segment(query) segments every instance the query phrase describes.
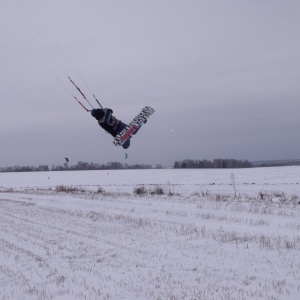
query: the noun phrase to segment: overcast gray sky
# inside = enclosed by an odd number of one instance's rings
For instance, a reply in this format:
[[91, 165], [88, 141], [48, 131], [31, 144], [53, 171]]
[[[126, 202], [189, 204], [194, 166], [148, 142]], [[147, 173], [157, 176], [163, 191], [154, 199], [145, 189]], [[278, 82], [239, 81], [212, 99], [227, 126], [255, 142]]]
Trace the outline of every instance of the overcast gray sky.
[[[255, 160], [300, 158], [300, 83], [300, 1], [294, 0], [277, 1], [239, 0], [125, 0], [106, 1], [62, 0], [43, 1], [33, 0], [0, 0], [0, 27], [1, 91], [0, 132], [1, 146], [0, 167], [20, 165], [62, 165], [66, 156], [70, 158], [70, 164], [75, 164], [79, 161], [105, 163], [111, 161], [172, 165], [177, 160], [227, 158]], [[72, 96], [77, 96], [83, 104], [89, 106], [67, 79], [70, 75], [95, 107], [92, 91], [104, 106], [112, 108], [116, 117], [127, 123], [146, 105], [154, 107], [156, 112], [131, 141], [131, 146], [127, 151], [113, 145], [113, 137], [104, 132], [93, 118], [78, 105]], [[124, 160], [125, 151], [129, 157]]]

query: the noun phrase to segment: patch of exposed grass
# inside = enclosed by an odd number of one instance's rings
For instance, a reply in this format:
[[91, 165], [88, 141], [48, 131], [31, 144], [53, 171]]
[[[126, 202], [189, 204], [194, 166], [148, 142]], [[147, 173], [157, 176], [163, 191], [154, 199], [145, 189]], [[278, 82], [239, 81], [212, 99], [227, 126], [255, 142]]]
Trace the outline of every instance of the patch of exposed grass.
[[99, 186], [97, 190], [93, 192], [92, 192], [89, 190], [85, 189], [81, 187], [68, 186], [62, 185], [60, 185], [55, 187], [55, 192], [64, 193], [78, 194], [91, 193], [98, 194], [102, 194], [105, 192], [103, 188]]

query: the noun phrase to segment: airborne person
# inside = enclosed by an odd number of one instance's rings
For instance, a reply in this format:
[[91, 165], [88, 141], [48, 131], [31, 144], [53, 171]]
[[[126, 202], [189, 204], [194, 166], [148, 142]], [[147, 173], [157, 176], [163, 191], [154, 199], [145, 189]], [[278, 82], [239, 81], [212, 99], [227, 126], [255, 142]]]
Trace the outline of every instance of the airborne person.
[[[101, 108], [97, 109], [92, 109], [91, 111], [91, 115], [97, 120], [99, 125], [106, 131], [112, 135], [114, 137], [122, 131], [127, 125], [121, 121], [115, 118], [112, 114], [113, 114], [113, 110], [109, 108], [99, 109]], [[129, 139], [121, 146], [125, 149], [129, 148], [130, 144], [130, 139]], [[138, 128], [135, 132], [134, 135], [140, 129]]]
[[[99, 125], [106, 131], [112, 135], [114, 137], [116, 137], [127, 125], [113, 116], [113, 110], [109, 108], [101, 108], [97, 109], [92, 109], [91, 111], [91, 115], [97, 120]], [[127, 141], [121, 145], [125, 149], [129, 148], [130, 144], [130, 137]], [[137, 133], [141, 126], [141, 125], [134, 131], [133, 135]], [[143, 122], [144, 124], [148, 121], [144, 118]]]

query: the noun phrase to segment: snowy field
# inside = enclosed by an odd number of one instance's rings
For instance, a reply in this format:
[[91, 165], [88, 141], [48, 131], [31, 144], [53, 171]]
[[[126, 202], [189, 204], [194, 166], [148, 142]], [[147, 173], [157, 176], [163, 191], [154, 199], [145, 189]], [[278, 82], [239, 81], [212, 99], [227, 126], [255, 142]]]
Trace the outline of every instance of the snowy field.
[[195, 299], [300, 299], [300, 167], [292, 167], [221, 170], [138, 170], [11, 173], [0, 173], [0, 299]]

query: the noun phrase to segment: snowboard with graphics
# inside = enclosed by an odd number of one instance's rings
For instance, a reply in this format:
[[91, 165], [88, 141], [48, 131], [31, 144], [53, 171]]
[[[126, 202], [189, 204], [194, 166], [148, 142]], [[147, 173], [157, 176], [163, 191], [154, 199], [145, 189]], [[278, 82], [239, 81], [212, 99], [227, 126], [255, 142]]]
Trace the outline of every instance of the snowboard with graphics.
[[142, 111], [114, 138], [113, 143], [116, 145], [123, 145], [127, 140], [131, 138], [134, 133], [146, 122], [149, 116], [153, 114], [155, 110], [152, 108], [148, 106], [147, 106], [142, 109]]

